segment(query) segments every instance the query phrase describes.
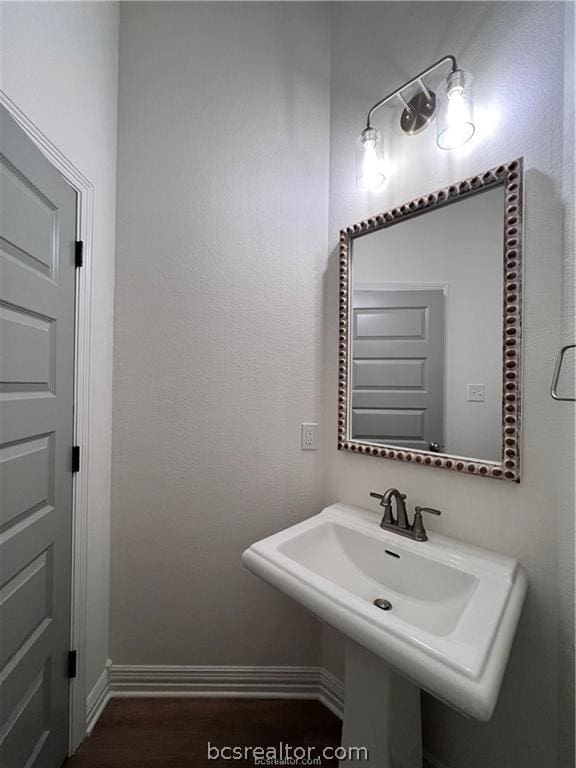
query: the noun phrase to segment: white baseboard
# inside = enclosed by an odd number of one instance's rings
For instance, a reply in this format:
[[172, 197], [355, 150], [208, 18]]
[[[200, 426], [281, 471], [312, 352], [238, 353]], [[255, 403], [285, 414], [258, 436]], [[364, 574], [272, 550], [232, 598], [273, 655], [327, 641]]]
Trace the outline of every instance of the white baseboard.
[[[91, 732], [110, 698], [145, 697], [209, 697], [303, 699], [319, 700], [334, 714], [342, 720], [344, 707], [344, 684], [331, 673], [320, 667], [205, 666], [129, 665], [113, 665], [109, 659], [105, 668], [87, 698], [87, 735]], [[436, 757], [425, 750], [424, 756], [430, 768], [449, 768]]]
[[189, 666], [113, 665], [110, 659], [87, 699], [87, 712], [86, 733], [90, 734], [111, 697], [208, 697], [304, 699], [319, 700], [338, 717], [342, 718], [344, 686], [334, 675], [319, 667]]
[[320, 677], [319, 684], [319, 692], [318, 699], [334, 714], [342, 720], [344, 713], [344, 683], [324, 668], [319, 668]]
[[287, 698], [320, 700], [333, 712], [341, 717], [343, 696], [343, 686], [334, 676], [319, 667], [199, 666], [174, 666], [112, 665], [110, 672], [110, 695], [116, 697], [166, 697], [175, 696], [204, 697]]
[[105, 668], [87, 697], [86, 706], [86, 735], [90, 734], [106, 705], [110, 697], [110, 671], [112, 666], [112, 662], [109, 658], [106, 663]]

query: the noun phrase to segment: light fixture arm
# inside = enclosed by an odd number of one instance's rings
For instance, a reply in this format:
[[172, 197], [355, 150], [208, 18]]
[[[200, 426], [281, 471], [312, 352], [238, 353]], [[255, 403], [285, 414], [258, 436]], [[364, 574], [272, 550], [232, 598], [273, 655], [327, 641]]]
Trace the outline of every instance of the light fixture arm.
[[448, 61], [451, 63], [452, 73], [458, 69], [456, 59], [453, 55], [449, 54], [440, 59], [411, 80], [406, 82], [399, 88], [392, 92], [372, 106], [367, 115], [366, 127], [371, 129], [371, 119], [374, 112], [395, 97], [399, 96], [404, 105], [411, 111], [402, 95], [402, 91], [414, 84], [418, 83], [425, 95], [429, 98], [429, 91], [421, 80], [426, 76]]

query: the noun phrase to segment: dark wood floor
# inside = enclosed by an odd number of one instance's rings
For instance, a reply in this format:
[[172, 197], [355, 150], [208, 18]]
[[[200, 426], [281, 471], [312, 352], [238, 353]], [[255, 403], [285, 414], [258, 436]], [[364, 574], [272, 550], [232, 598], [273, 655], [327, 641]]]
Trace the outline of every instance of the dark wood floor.
[[[154, 699], [135, 698], [131, 699], [111, 699], [93, 732], [84, 742], [75, 756], [65, 763], [65, 768], [222, 768], [234, 766], [254, 766], [253, 760], [208, 760], [208, 742], [215, 746], [249, 746], [276, 747], [282, 742], [293, 747], [316, 747], [320, 754], [324, 746], [336, 746], [340, 743], [341, 721], [321, 704], [316, 701], [194, 698]], [[336, 768], [337, 760], [322, 762], [325, 767]]]

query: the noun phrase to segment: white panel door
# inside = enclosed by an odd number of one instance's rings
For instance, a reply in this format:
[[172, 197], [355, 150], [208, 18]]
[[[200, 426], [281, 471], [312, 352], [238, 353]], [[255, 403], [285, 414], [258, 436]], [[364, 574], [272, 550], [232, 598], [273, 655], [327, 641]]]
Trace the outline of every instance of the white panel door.
[[353, 296], [353, 322], [351, 411], [352, 439], [424, 450], [432, 450], [435, 443], [442, 449], [444, 444], [444, 350], [445, 346], [444, 289], [426, 289], [408, 290], [355, 290]]
[[74, 335], [76, 193], [5, 111], [0, 106], [0, 767], [5, 768], [59, 768], [66, 756], [68, 744], [69, 684], [67, 665], [70, 637]]

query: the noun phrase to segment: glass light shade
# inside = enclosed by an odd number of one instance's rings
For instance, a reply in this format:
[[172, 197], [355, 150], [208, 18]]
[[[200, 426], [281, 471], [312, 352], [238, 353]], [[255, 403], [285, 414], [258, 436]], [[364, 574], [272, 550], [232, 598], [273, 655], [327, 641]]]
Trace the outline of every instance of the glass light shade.
[[440, 104], [437, 116], [437, 145], [443, 149], [451, 149], [461, 146], [471, 139], [475, 131], [475, 126], [473, 120], [473, 101], [472, 88], [473, 80], [470, 74], [461, 70], [456, 70], [449, 75], [442, 89], [438, 95], [440, 99]]
[[382, 185], [385, 179], [384, 168], [384, 164], [382, 158], [381, 134], [377, 129], [371, 128], [366, 128], [359, 137], [356, 144], [356, 182], [358, 187], [363, 190], [367, 190], [374, 189]]

